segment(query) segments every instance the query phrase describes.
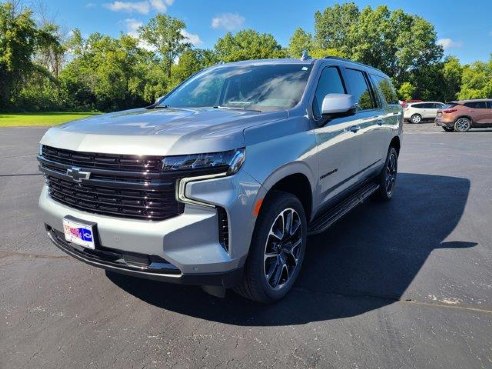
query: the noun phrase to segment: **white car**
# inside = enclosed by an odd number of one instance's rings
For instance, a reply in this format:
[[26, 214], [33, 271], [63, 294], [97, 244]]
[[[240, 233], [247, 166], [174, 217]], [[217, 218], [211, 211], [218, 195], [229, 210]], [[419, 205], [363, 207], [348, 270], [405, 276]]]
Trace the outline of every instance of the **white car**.
[[408, 103], [404, 108], [404, 119], [411, 122], [411, 123], [418, 124], [425, 120], [433, 120], [436, 118], [438, 110], [445, 108], [446, 104], [439, 102], [417, 102], [413, 103]]

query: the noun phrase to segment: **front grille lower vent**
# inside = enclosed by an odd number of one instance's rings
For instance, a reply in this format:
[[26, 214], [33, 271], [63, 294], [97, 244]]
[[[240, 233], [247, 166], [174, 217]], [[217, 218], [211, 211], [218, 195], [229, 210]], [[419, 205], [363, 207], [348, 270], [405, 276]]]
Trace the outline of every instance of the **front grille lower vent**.
[[229, 236], [228, 221], [227, 214], [224, 208], [220, 207], [217, 207], [218, 219], [219, 242], [226, 251], [229, 251]]

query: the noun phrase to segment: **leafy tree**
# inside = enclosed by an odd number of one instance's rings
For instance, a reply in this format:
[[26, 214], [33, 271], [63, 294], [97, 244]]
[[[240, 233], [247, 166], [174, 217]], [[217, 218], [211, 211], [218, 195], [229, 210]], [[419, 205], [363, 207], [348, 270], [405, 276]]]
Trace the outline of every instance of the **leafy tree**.
[[16, 96], [22, 87], [25, 77], [33, 71], [34, 67], [31, 59], [36, 47], [37, 37], [37, 31], [35, 23], [32, 17], [32, 12], [28, 9], [17, 11], [12, 2], [0, 3], [0, 108], [6, 108], [10, 105], [12, 96]]
[[219, 39], [215, 46], [215, 51], [218, 60], [225, 62], [230, 62], [242, 60], [273, 58], [278, 58], [285, 57], [286, 53], [271, 34], [259, 33], [250, 29], [248, 30], [242, 30], [234, 35], [231, 33], [227, 33], [224, 37]]
[[60, 77], [66, 88], [75, 99], [74, 103], [83, 106], [95, 108], [101, 110], [112, 110], [144, 104], [144, 95], [147, 70], [141, 66], [158, 62], [151, 53], [142, 49], [138, 45], [138, 40], [128, 35], [123, 35], [117, 39], [97, 33], [91, 34], [87, 40], [81, 39], [78, 33], [74, 33], [75, 40], [69, 40], [72, 45], [76, 45], [75, 49], [83, 52], [76, 57], [62, 72]]
[[173, 63], [191, 44], [187, 42], [183, 34], [186, 27], [184, 22], [176, 18], [163, 14], [158, 14], [149, 21], [147, 25], [142, 26], [139, 30], [140, 37], [144, 40], [151, 46], [155, 47], [160, 56], [167, 71], [167, 77], [171, 79], [171, 68]]
[[439, 62], [443, 54], [443, 48], [436, 44], [437, 36], [433, 25], [420, 17], [408, 14], [401, 10], [390, 11], [387, 6], [380, 6], [376, 8], [366, 7], [361, 12], [354, 3], [347, 3], [342, 5], [335, 5], [315, 14], [315, 41], [318, 47], [338, 50], [343, 55], [349, 58], [378, 68], [392, 77], [398, 86], [409, 80], [413, 72]]
[[399, 97], [403, 100], [411, 100], [415, 91], [415, 87], [409, 82], [403, 82], [400, 87], [398, 91], [398, 93]]
[[479, 61], [463, 68], [462, 81], [461, 90], [458, 95], [459, 99], [489, 98], [492, 98], [492, 54], [488, 63]]
[[445, 86], [442, 92], [444, 101], [450, 101], [456, 99], [461, 88], [461, 83], [463, 72], [463, 68], [460, 63], [458, 58], [452, 56], [448, 56], [445, 60], [443, 64], [443, 69], [442, 71], [444, 84]]
[[351, 38], [358, 21], [360, 13], [359, 9], [355, 3], [351, 2], [340, 5], [339, 3], [327, 8], [322, 12], [318, 11], [315, 14], [315, 41], [318, 48], [325, 49], [335, 49], [348, 56], [355, 42]]
[[306, 32], [301, 28], [297, 28], [294, 33], [290, 39], [288, 50], [289, 54], [292, 58], [300, 58], [304, 50], [308, 51], [311, 53], [314, 45], [313, 43], [313, 39], [312, 35]]

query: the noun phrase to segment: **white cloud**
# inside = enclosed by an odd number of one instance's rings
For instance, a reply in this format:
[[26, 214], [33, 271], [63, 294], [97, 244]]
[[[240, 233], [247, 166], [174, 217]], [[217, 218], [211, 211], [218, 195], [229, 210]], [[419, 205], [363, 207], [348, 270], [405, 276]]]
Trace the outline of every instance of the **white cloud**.
[[160, 12], [166, 12], [168, 7], [173, 4], [174, 0], [149, 0], [145, 1], [116, 1], [109, 3], [104, 4], [104, 6], [112, 11], [119, 12], [117, 11], [133, 12], [137, 12], [143, 14], [148, 14], [152, 10]]
[[446, 50], [452, 48], [459, 48], [463, 46], [463, 42], [461, 41], [457, 41], [453, 40], [450, 38], [442, 38], [444, 39], [439, 39], [437, 42], [437, 44], [442, 46], [444, 50]]
[[203, 43], [199, 36], [196, 34], [189, 33], [188, 31], [184, 30], [182, 30], [181, 33], [182, 35], [185, 39], [185, 41], [190, 43], [195, 47], [200, 45]]
[[150, 0], [150, 3], [152, 7], [153, 8], [157, 11], [162, 12], [166, 12], [168, 6], [172, 5], [174, 1], [175, 0]]
[[139, 27], [143, 26], [143, 23], [133, 18], [128, 18], [124, 20], [127, 31], [128, 34], [134, 37], [138, 38], [138, 31]]
[[241, 28], [245, 21], [244, 17], [236, 13], [224, 13], [213, 18], [211, 24], [212, 28], [217, 29], [222, 28], [228, 31], [232, 31]]

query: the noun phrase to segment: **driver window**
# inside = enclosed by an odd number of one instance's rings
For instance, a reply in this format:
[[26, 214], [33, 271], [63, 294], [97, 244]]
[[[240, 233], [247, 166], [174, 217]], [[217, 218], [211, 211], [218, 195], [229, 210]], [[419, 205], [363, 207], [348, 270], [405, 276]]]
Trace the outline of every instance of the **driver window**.
[[321, 110], [322, 103], [324, 98], [327, 94], [334, 93], [345, 94], [346, 92], [345, 88], [342, 81], [338, 67], [327, 67], [322, 71], [315, 94], [312, 107], [314, 116], [316, 119], [320, 119], [322, 117]]

